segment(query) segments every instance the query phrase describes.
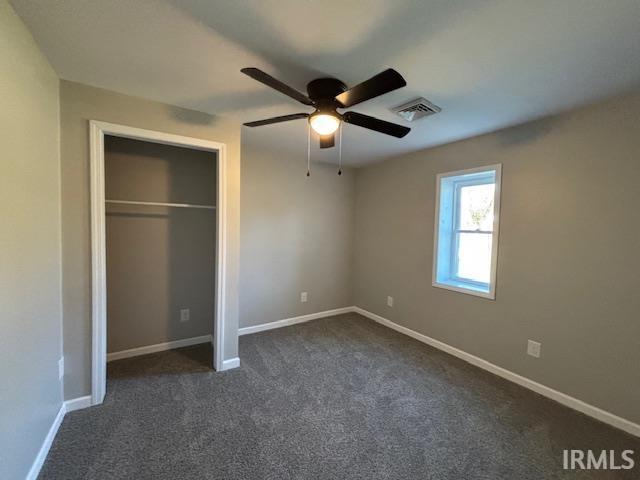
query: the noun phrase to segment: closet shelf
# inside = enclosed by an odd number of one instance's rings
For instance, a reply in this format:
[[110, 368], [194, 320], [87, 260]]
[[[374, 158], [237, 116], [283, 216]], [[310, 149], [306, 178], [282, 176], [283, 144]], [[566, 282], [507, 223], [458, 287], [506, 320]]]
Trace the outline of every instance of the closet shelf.
[[212, 205], [202, 205], [196, 204], [176, 203], [152, 202], [138, 201], [116, 200], [110, 200], [108, 199], [104, 202], [111, 204], [136, 205], [152, 206], [169, 207], [187, 208], [206, 209], [213, 210], [217, 208]]

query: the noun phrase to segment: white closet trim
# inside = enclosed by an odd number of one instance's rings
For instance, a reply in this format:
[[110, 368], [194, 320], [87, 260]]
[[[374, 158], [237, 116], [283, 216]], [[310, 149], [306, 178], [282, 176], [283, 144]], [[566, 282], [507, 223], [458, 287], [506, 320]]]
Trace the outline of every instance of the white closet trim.
[[[214, 367], [218, 371], [239, 366], [235, 363], [225, 363], [224, 352], [225, 343], [237, 342], [237, 330], [226, 328], [225, 314], [226, 308], [227, 221], [227, 146], [222, 143], [104, 122], [90, 120], [90, 162], [92, 290], [92, 378], [91, 404], [96, 405], [102, 403], [106, 390], [106, 260], [104, 158], [104, 136], [109, 135], [163, 144], [197, 149], [217, 153], [217, 182], [216, 217], [217, 232], [216, 245], [216, 299], [215, 314], [213, 319]], [[227, 336], [236, 337], [230, 340]]]

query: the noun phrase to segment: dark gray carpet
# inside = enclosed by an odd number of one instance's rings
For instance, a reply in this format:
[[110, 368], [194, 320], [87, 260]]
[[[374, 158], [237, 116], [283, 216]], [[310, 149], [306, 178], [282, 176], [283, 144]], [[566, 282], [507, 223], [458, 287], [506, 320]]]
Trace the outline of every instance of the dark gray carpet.
[[39, 478], [43, 479], [407, 479], [469, 479], [640, 478], [640, 470], [604, 472], [563, 472], [562, 448], [635, 450], [637, 464], [640, 440], [600, 423], [353, 313], [243, 337], [240, 341], [241, 368], [218, 374], [209, 369], [211, 354], [209, 346], [192, 347], [109, 363], [108, 393], [104, 405], [71, 413], [65, 418]]

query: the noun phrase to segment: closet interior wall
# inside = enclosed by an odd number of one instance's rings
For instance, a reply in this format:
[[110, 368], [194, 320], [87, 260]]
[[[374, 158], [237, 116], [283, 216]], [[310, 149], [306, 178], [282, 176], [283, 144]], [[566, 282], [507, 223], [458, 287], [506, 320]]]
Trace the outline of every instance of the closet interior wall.
[[[113, 203], [112, 200], [185, 204], [215, 207], [216, 195], [216, 157], [215, 153], [116, 137], [106, 136], [105, 142], [106, 245], [107, 261], [107, 352], [112, 353], [139, 347], [213, 334], [215, 293], [216, 208], [203, 208], [126, 204]], [[180, 317], [183, 309], [189, 309], [189, 320]]]

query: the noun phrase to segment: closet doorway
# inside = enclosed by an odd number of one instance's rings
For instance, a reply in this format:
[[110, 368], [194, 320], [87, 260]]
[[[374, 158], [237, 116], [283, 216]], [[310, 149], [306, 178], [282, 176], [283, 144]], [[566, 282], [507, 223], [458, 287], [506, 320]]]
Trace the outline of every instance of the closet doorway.
[[[112, 359], [137, 353], [149, 353], [160, 344], [176, 348], [212, 338], [214, 368], [218, 371], [225, 369], [223, 358], [224, 331], [226, 205], [226, 147], [221, 143], [95, 121], [90, 121], [92, 290], [92, 405], [102, 403], [106, 392], [107, 334], [107, 315], [110, 311], [109, 341]], [[109, 270], [110, 302], [107, 306], [107, 266]], [[127, 290], [139, 287], [141, 299]]]

